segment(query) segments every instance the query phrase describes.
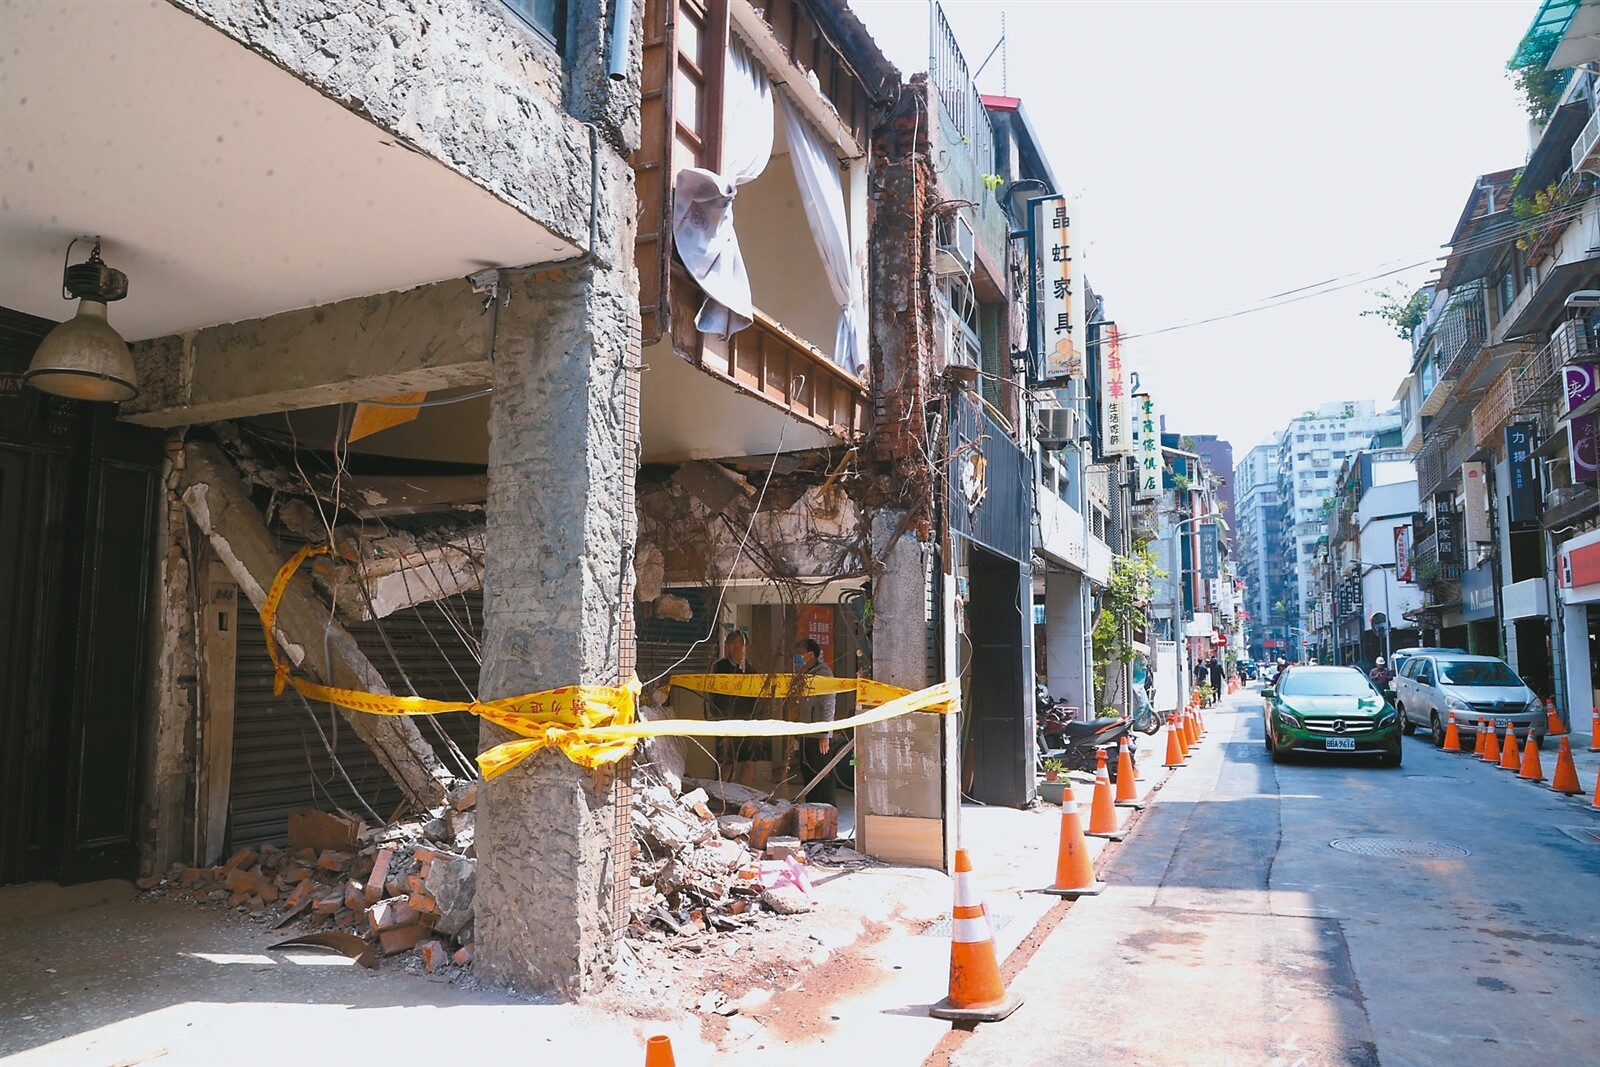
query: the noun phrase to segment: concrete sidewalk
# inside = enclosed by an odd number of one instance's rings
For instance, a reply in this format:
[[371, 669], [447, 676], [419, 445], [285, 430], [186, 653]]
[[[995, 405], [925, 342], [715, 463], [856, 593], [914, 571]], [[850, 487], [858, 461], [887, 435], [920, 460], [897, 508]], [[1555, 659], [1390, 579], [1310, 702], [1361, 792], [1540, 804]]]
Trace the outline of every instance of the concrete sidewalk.
[[[278, 1064], [303, 1053], [324, 1061], [383, 1059], [386, 1063], [530, 1060], [568, 1064], [637, 1064], [649, 1034], [671, 1035], [678, 1064], [788, 1064], [823, 1060], [920, 1065], [952, 1030], [926, 1012], [947, 993], [951, 880], [939, 871], [871, 865], [857, 870], [815, 870], [817, 911], [790, 920], [797, 942], [810, 947], [810, 967], [772, 975], [731, 1018], [696, 1012], [660, 1019], [636, 1004], [621, 1012], [604, 995], [574, 1004], [535, 1003], [471, 983], [444, 984], [388, 964], [371, 973], [329, 954], [268, 949], [286, 935], [228, 913], [165, 900], [136, 899], [124, 884], [79, 896], [76, 910], [41, 911], [0, 931], [0, 956], [9, 962], [0, 979], [0, 1061], [9, 1064]], [[1062, 901], [1040, 892], [1054, 877], [1061, 814], [1054, 804], [1019, 810], [968, 804], [961, 809], [960, 839], [971, 854], [1003, 962]], [[1141, 741], [1141, 798], [1158, 802], [1166, 731]], [[1075, 793], [1087, 819], [1093, 779], [1074, 775]], [[26, 913], [22, 889], [8, 889], [11, 917]], [[1090, 838], [1089, 851], [1097, 858], [1109, 843]], [[1119, 808], [1124, 824], [1136, 815]]]

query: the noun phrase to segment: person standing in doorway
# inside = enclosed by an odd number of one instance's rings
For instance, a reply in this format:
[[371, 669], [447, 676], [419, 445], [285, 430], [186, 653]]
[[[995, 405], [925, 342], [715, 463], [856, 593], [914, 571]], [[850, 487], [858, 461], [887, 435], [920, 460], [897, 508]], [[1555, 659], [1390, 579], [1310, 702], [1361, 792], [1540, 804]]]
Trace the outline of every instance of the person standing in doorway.
[[[802, 786], [820, 774], [827, 764], [832, 740], [831, 733], [803, 735], [800, 739], [801, 747]], [[821, 647], [816, 640], [807, 638], [796, 643], [795, 665], [798, 672], [811, 677], [832, 678], [834, 673], [820, 658]], [[801, 720], [805, 722], [831, 722], [835, 720], [836, 698], [833, 693], [805, 696], [800, 704]], [[832, 804], [836, 803], [836, 789], [833, 775], [829, 773], [816, 785], [806, 799], [814, 802]]]
[[[748, 787], [753, 784], [757, 761], [764, 756], [760, 749], [762, 739], [749, 737], [724, 737], [717, 739], [717, 757], [719, 765], [719, 779]], [[724, 638], [724, 656], [713, 665], [713, 674], [748, 675], [754, 673], [747, 660], [747, 638], [742, 631], [734, 630]], [[754, 719], [756, 715], [756, 699], [752, 696], [739, 696], [714, 694], [709, 698], [712, 717], [720, 720], [735, 719]]]

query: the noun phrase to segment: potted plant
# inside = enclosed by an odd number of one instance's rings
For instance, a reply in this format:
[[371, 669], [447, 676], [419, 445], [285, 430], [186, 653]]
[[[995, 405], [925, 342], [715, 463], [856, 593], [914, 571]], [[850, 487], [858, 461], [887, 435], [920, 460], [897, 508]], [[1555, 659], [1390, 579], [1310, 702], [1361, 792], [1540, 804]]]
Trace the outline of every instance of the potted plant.
[[1065, 767], [1061, 759], [1051, 758], [1043, 761], [1044, 780], [1040, 785], [1040, 795], [1043, 800], [1056, 804], [1061, 804], [1067, 782], [1063, 778]]

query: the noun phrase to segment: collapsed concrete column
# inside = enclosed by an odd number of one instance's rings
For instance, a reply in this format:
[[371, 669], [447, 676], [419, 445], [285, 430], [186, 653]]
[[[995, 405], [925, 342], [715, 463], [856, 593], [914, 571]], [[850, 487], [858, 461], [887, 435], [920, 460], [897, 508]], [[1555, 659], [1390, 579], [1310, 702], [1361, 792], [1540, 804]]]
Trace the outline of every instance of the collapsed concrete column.
[[[513, 278], [496, 348], [488, 495], [482, 695], [495, 698], [574, 684], [617, 684], [630, 646], [636, 410], [628, 399], [636, 371], [637, 287], [631, 259], [633, 209], [630, 176], [620, 160], [605, 182], [619, 223], [612, 267], [599, 263], [533, 279]], [[630, 832], [626, 777], [585, 769], [547, 749], [484, 785], [478, 807], [477, 967], [512, 986], [572, 996], [603, 985], [614, 957], [615, 938], [627, 920]], [[484, 747], [509, 739], [507, 732], [485, 722], [481, 734]]]
[[[246, 597], [259, 609], [278, 569], [287, 557], [249, 497], [249, 490], [222, 450], [206, 442], [187, 443], [178, 484], [186, 508]], [[290, 584], [280, 606], [276, 629], [291, 662], [327, 685], [388, 694], [388, 686], [348, 632], [330, 617], [328, 608], [312, 591], [308, 578]], [[427, 808], [442, 804], [454, 780], [410, 719], [342, 710], [343, 715], [416, 807]]]

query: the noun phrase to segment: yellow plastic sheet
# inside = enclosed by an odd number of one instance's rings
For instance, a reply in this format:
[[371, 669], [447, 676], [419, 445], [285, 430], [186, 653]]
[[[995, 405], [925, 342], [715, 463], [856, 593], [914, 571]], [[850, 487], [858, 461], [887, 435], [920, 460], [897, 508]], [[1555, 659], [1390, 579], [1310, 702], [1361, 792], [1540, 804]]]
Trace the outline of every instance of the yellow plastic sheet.
[[[652, 736], [771, 737], [822, 733], [872, 724], [916, 711], [949, 712], [954, 706], [953, 692], [945, 683], [913, 692], [871, 680], [806, 677], [806, 692], [814, 694], [856, 692], [859, 706], [872, 709], [835, 722], [801, 723], [778, 720], [661, 720], [641, 723], [636, 717], [640, 686], [636, 678], [622, 687], [578, 685], [489, 701], [452, 702], [382, 694], [325, 686], [294, 675], [272, 635], [278, 610], [286, 585], [306, 559], [330, 552], [327, 547], [304, 546], [278, 572], [260, 610], [269, 655], [275, 667], [275, 693], [291, 684], [307, 698], [370, 714], [411, 715], [470, 712], [505, 728], [521, 738], [494, 747], [476, 757], [485, 779], [492, 779], [541, 748], [557, 747], [571, 760], [589, 768], [613, 763], [630, 754], [639, 739]], [[793, 680], [792, 675], [685, 675], [672, 678], [672, 683], [701, 691], [753, 696], [784, 696]]]

